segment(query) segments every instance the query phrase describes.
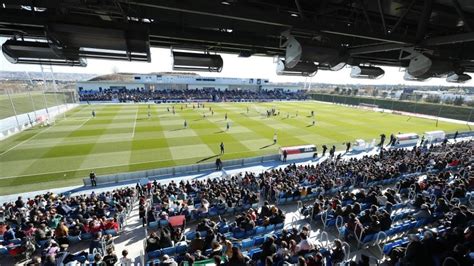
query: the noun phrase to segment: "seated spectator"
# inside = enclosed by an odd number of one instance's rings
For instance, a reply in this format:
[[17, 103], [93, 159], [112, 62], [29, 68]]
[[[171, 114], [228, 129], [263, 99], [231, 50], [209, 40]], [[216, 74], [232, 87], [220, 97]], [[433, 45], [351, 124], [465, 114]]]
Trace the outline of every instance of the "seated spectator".
[[160, 239], [157, 234], [156, 232], [152, 232], [148, 238], [146, 242], [146, 246], [145, 251], [148, 252], [154, 251], [160, 249], [160, 245], [159, 243]]
[[260, 248], [262, 249], [261, 258], [263, 260], [268, 257], [271, 256], [276, 253], [277, 249], [277, 247], [275, 243], [274, 243], [275, 241], [273, 237], [274, 236], [269, 236], [265, 242], [264, 242]]
[[343, 261], [345, 257], [345, 253], [342, 246], [342, 242], [339, 239], [335, 239], [333, 243], [334, 245], [334, 246], [330, 251], [330, 256], [332, 264], [334, 264], [343, 262]]
[[245, 258], [242, 253], [238, 247], [232, 247], [231, 251], [232, 253], [232, 254], [229, 258], [227, 265], [230, 266], [243, 266], [247, 265], [246, 259]]
[[190, 244], [188, 249], [190, 253], [193, 253], [198, 250], [200, 251], [204, 251], [205, 246], [205, 242], [204, 239], [201, 238], [201, 234], [198, 232], [197, 231], [195, 239], [191, 240]]

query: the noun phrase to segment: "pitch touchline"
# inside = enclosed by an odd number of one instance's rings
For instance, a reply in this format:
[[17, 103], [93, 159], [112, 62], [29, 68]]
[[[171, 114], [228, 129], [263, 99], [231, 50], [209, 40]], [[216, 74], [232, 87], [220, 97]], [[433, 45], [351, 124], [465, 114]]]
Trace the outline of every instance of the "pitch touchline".
[[42, 130], [31, 137], [17, 144], [5, 151], [0, 154], [0, 156], [2, 156], [15, 148], [23, 144], [32, 139], [38, 135], [52, 128], [54, 126], [50, 126], [47, 128]]
[[[170, 159], [166, 160], [160, 160], [146, 161], [134, 163], [125, 164], [121, 164], [111, 165], [99, 167], [75, 168], [75, 169], [59, 171], [49, 172], [45, 172], [37, 174], [32, 174], [20, 175], [14, 176], [0, 177], [0, 180], [7, 179], [23, 177], [41, 175], [45, 175], [52, 174], [69, 172], [74, 171], [91, 170], [91, 169], [95, 170], [100, 169], [116, 167], [121, 166], [126, 166], [143, 164], [150, 163], [168, 161], [174, 161], [173, 159]], [[138, 170], [136, 171], [144, 171], [158, 169], [163, 168], [165, 167], [157, 167], [159, 168], [154, 168]], [[235, 152], [231, 153], [224, 153], [227, 154], [237, 154], [246, 153], [244, 152]], [[166, 166], [169, 167], [174, 167], [187, 166], [185, 165], [175, 165], [171, 166]], [[250, 158], [248, 157], [244, 157], [242, 158], [228, 159], [230, 160], [243, 159]], [[122, 171], [119, 173], [134, 172], [132, 171]], [[199, 159], [194, 157], [192, 158], [187, 158], [190, 159]], [[214, 155], [219, 156], [217, 153]], [[110, 173], [108, 174], [112, 174], [114, 173]], [[260, 155], [263, 156], [265, 155]]]

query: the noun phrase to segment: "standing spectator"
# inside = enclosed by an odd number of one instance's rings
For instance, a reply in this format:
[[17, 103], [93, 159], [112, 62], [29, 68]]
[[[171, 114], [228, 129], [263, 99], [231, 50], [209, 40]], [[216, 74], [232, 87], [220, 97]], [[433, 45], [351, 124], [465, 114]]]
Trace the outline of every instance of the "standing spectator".
[[216, 160], [216, 170], [222, 170], [222, 162], [219, 156]]
[[91, 185], [92, 186], [94, 187], [97, 186], [96, 180], [96, 176], [95, 172], [92, 171], [89, 176], [90, 177]]
[[454, 139], [455, 143], [458, 136], [458, 135], [459, 134], [457, 130], [454, 135]]
[[120, 258], [119, 262], [119, 266], [131, 266], [132, 264], [132, 263], [131, 259], [126, 256], [128, 256], [128, 252], [127, 250], [123, 250], [122, 253], [122, 258]]
[[288, 153], [286, 149], [284, 150], [283, 151], [283, 162], [286, 162], [287, 161], [287, 157]]
[[118, 259], [114, 252], [113, 248], [109, 247], [108, 249], [107, 247], [107, 254], [108, 255], [104, 256], [103, 261], [107, 266], [113, 266], [117, 263]]
[[324, 157], [327, 150], [327, 146], [326, 145], [322, 145], [323, 152], [322, 153], [322, 157]]

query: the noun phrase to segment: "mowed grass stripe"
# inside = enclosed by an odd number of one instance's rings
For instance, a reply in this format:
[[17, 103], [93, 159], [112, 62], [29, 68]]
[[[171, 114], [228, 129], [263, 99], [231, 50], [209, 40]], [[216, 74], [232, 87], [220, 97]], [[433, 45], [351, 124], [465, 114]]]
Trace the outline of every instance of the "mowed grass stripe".
[[[147, 105], [83, 105], [68, 112], [65, 119], [58, 119], [56, 124], [47, 131], [13, 149], [0, 158], [0, 194], [36, 189], [43, 186], [43, 182], [51, 187], [69, 184], [77, 184], [93, 170], [100, 174], [139, 170], [184, 164], [193, 164], [197, 162], [214, 162], [214, 155], [219, 153], [219, 143], [223, 140], [227, 148], [223, 160], [273, 153], [281, 146], [308, 144], [334, 144], [341, 148], [343, 142], [360, 138], [368, 140], [378, 137], [380, 133], [414, 132], [421, 133], [426, 131], [440, 129], [450, 132], [468, 130], [465, 125], [442, 122], [436, 128], [436, 121], [396, 115], [390, 115], [336, 105], [332, 105], [315, 102], [277, 102], [273, 103], [206, 103], [206, 108], [193, 109], [190, 103], [185, 111], [181, 112], [180, 105], [176, 105], [176, 116], [165, 110], [169, 105], [152, 105], [152, 119], [147, 118]], [[5, 150], [33, 136], [41, 129], [37, 128], [20, 133], [2, 142], [0, 148]], [[274, 106], [282, 113], [279, 117], [265, 118], [265, 110]], [[311, 110], [316, 111], [316, 127], [306, 127], [313, 121], [309, 116]], [[228, 113], [231, 126], [230, 130], [225, 132], [224, 112]], [[131, 136], [137, 108], [139, 108], [135, 136], [132, 141]], [[275, 128], [278, 134], [278, 145], [271, 145]], [[190, 128], [182, 129], [184, 119], [188, 120]], [[96, 110], [97, 115], [96, 119], [90, 119], [92, 109]], [[214, 116], [210, 116], [209, 105], [215, 110]], [[246, 112], [247, 105], [251, 110], [248, 118]], [[286, 112], [290, 112], [290, 118], [286, 119]], [[207, 112], [207, 118], [202, 117], [203, 112]], [[300, 114], [295, 117], [296, 110]]]
[[[40, 157], [32, 164], [21, 173], [22, 175], [31, 174], [51, 171], [51, 169], [55, 169], [58, 171], [62, 170], [64, 173], [63, 177], [74, 177], [75, 175], [76, 169], [80, 168], [82, 163], [91, 152], [96, 142], [71, 146], [65, 150], [61, 144], [62, 142], [67, 143], [69, 137], [78, 135], [84, 125], [83, 125], [75, 131], [70, 132], [68, 136], [63, 137], [63, 140], [59, 143], [46, 150], [41, 157]], [[104, 129], [96, 135], [97, 137], [96, 141], [101, 137], [101, 133], [105, 132], [107, 124], [112, 123], [114, 117], [110, 117], [106, 120], [104, 119], [100, 121], [104, 124]], [[96, 123], [93, 118], [86, 123]], [[121, 108], [116, 110], [116, 116]], [[104, 105], [98, 110], [106, 108]], [[86, 113], [88, 110], [84, 110]]]

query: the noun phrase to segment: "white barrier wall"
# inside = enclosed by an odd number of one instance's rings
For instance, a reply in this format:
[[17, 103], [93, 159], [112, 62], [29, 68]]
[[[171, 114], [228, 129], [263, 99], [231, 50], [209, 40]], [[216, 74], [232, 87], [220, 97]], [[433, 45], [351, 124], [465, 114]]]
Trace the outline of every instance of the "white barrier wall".
[[15, 116], [8, 117], [0, 120], [0, 141], [7, 138], [26, 129], [36, 125], [36, 118], [40, 116], [49, 116], [50, 120], [54, 120], [58, 116], [71, 109], [75, 108], [79, 104], [64, 104], [34, 111], [28, 113], [20, 114], [15, 117]]

